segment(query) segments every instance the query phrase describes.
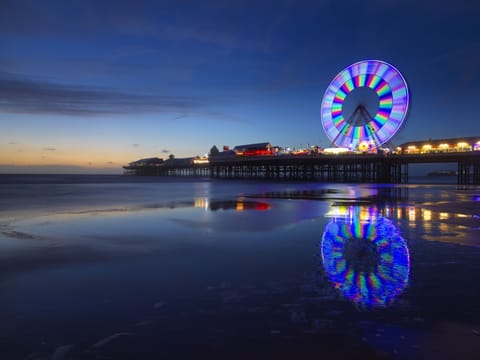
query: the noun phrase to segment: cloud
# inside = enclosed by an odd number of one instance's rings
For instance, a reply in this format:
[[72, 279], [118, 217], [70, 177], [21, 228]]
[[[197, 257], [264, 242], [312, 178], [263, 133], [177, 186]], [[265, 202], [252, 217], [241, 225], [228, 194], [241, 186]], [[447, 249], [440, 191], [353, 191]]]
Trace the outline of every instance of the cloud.
[[187, 116], [186, 114], [183, 114], [179, 115], [173, 118], [172, 120], [177, 120], [187, 117]]
[[[77, 39], [93, 39], [118, 35], [127, 35], [135, 37], [144, 37], [174, 41], [191, 41], [210, 44], [229, 50], [233, 47], [250, 47], [258, 45], [260, 36], [251, 36], [263, 30], [263, 21], [257, 22], [255, 28], [245, 25], [245, 18], [249, 15], [254, 21], [259, 15], [269, 17], [277, 9], [279, 1], [271, 2], [253, 1], [226, 1], [210, 0], [200, 1], [190, 0], [178, 2], [163, 2], [147, 0], [117, 0], [114, 7], [110, 1], [81, 1], [59, 2], [54, 7], [49, 1], [21, 0], [3, 0], [0, 15], [0, 35], [19, 37], [41, 37]], [[137, 52], [137, 48], [132, 48], [133, 53]], [[18, 21], [18, 19], [28, 19], [28, 21]], [[127, 56], [130, 50], [126, 49]]]
[[162, 149], [161, 152], [162, 153], [166, 154], [170, 153], [170, 150], [166, 149]]
[[94, 163], [89, 163], [87, 167], [63, 164], [28, 165], [0, 164], [0, 174], [120, 174], [124, 171], [120, 167], [116, 168], [112, 167], [93, 167]]
[[147, 46], [131, 45], [122, 46], [116, 50], [112, 53], [113, 58], [123, 58], [142, 57], [148, 55], [161, 55], [161, 51], [159, 49], [146, 47]]
[[135, 143], [131, 145], [133, 146], [132, 147], [136, 148], [140, 147], [140, 144]]
[[44, 150], [42, 151], [55, 151], [58, 149], [51, 147], [47, 147], [42, 149]]
[[98, 88], [76, 85], [66, 85], [47, 82], [41, 82], [23, 78], [6, 73], [0, 73], [0, 111], [7, 113], [42, 114], [59, 115], [90, 116], [114, 114], [162, 113], [187, 112], [198, 110], [202, 107], [202, 99], [193, 97], [168, 95], [155, 95], [121, 92], [106, 88]]

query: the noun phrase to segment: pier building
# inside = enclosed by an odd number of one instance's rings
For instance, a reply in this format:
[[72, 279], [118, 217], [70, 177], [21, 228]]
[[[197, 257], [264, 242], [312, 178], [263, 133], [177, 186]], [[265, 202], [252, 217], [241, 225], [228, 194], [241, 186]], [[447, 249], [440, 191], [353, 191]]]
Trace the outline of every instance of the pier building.
[[457, 138], [433, 139], [418, 141], [411, 141], [398, 146], [396, 149], [397, 152], [407, 154], [426, 154], [435, 153], [458, 152], [480, 151], [480, 137], [455, 137]]

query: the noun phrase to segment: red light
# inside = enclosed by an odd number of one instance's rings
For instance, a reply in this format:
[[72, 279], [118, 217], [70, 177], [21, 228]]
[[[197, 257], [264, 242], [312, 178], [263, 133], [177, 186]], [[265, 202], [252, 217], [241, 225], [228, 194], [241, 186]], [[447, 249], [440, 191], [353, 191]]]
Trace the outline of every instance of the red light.
[[251, 150], [247, 150], [243, 152], [243, 156], [266, 156], [273, 155], [273, 151], [272, 150], [264, 149], [253, 149]]
[[260, 202], [256, 203], [256, 205], [255, 209], [261, 211], [269, 210], [271, 207], [271, 205], [267, 203], [263, 203]]

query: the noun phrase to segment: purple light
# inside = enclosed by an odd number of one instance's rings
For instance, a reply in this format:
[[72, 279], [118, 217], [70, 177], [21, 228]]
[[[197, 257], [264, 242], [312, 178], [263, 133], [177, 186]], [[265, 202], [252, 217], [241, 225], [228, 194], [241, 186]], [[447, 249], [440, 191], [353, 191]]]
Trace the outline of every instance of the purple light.
[[[349, 147], [356, 150], [360, 144], [365, 142], [374, 144], [374, 148], [388, 142], [399, 130], [405, 121], [409, 103], [409, 94], [406, 82], [401, 73], [393, 66], [383, 61], [375, 60], [365, 60], [353, 64], [341, 71], [332, 81], [326, 91], [322, 100], [321, 111], [321, 117], [322, 125], [328, 138], [336, 145], [340, 147]], [[376, 114], [370, 114], [371, 118], [360, 123], [353, 121], [347, 122], [351, 114], [343, 114], [343, 105], [347, 97], [356, 89], [365, 87], [373, 90], [378, 98], [378, 109]]]
[[333, 286], [346, 298], [350, 300], [361, 310], [367, 310], [379, 307], [388, 307], [401, 294], [408, 285], [410, 264], [409, 252], [405, 240], [399, 235], [399, 231], [390, 220], [382, 217], [377, 217], [375, 213], [361, 214], [354, 211], [343, 218], [339, 217], [334, 218], [326, 225], [321, 244], [321, 253], [324, 268]]

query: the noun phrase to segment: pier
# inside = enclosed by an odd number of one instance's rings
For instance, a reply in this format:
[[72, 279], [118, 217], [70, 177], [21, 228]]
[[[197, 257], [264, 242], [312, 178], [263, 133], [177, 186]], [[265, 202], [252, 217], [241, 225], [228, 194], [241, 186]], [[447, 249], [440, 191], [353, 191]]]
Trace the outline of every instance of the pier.
[[212, 161], [210, 165], [210, 176], [214, 178], [235, 179], [260, 179], [306, 181], [337, 182], [359, 182], [372, 183], [376, 182], [387, 183], [408, 183], [408, 165], [401, 162], [394, 162], [385, 157], [366, 155], [352, 155], [348, 156], [340, 155], [334, 156], [320, 155], [316, 156], [308, 155], [305, 156], [282, 156], [272, 157], [238, 158], [227, 161]]
[[222, 179], [253, 179], [299, 181], [341, 182], [362, 183], [409, 183], [409, 164], [457, 163], [457, 183], [462, 185], [475, 184], [480, 184], [480, 151], [465, 151], [463, 152], [429, 153], [425, 154], [394, 154], [390, 155], [368, 154], [326, 155], [322, 154], [297, 156], [293, 155], [280, 155], [244, 157], [240, 156], [217, 159], [213, 157], [206, 163], [183, 162], [170, 164], [167, 162], [149, 167], [126, 168], [126, 174], [170, 176], [198, 176]]

